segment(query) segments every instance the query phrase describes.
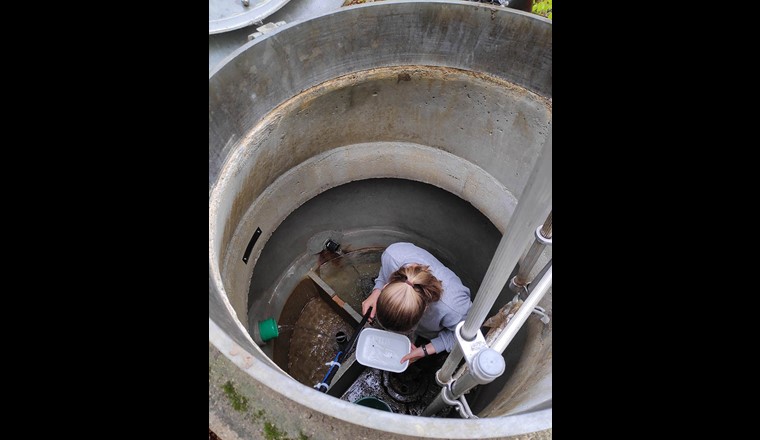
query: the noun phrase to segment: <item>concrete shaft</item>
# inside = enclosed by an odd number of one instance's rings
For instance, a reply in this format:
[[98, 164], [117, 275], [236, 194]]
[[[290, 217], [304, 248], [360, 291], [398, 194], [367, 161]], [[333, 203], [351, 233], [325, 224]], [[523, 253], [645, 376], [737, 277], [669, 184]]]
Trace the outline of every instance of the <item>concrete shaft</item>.
[[[401, 179], [437, 187], [467, 202], [503, 234], [541, 148], [551, 129], [551, 22], [530, 14], [471, 2], [386, 1], [347, 8], [303, 22], [289, 24], [240, 48], [227, 62], [214, 68], [209, 77], [209, 338], [213, 346], [244, 373], [239, 380], [268, 387], [285, 401], [299, 402], [335, 425], [360, 426], [379, 435], [424, 436], [428, 438], [496, 438], [534, 432], [551, 427], [551, 325], [527, 321], [524, 349], [507, 361], [508, 379], [482, 391], [481, 420], [431, 419], [378, 412], [330, 397], [290, 379], [248, 335], [249, 309], [261, 314], [250, 319], [278, 316], [289, 290], [315, 261], [307, 251], [307, 239], [319, 231], [316, 226], [288, 246], [280, 246], [272, 236], [298, 208], [347, 183], [380, 178]], [[405, 215], [390, 198], [373, 206], [388, 213], [382, 224], [373, 224], [371, 215], [357, 215], [353, 221], [337, 219], [321, 228], [342, 231], [353, 246], [385, 244], [401, 237], [437, 246], [436, 253], [455, 263], [462, 253], [453, 237], [475, 237], [455, 227], [426, 228], [425, 219], [393, 221]], [[482, 255], [470, 266], [460, 263], [477, 283], [492, 255]], [[272, 257], [268, 276], [257, 270], [266, 247]], [[540, 304], [551, 312], [551, 293]], [[484, 248], [494, 249], [499, 237]]]

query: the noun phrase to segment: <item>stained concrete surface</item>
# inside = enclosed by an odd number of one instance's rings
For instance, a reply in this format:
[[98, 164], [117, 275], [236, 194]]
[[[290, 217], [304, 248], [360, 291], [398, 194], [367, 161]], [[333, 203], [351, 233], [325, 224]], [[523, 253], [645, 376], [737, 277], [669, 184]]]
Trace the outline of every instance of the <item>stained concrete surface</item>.
[[[371, 438], [378, 438], [377, 431], [349, 424], [314, 411], [279, 395], [259, 382], [252, 381], [246, 372], [233, 364], [210, 346], [210, 402], [209, 424], [222, 439], [239, 438]], [[215, 325], [220, 323], [226, 334], [231, 340], [245, 348], [245, 342], [240, 336], [240, 330], [229, 316], [219, 316], [224, 304], [212, 294], [218, 293], [213, 289], [210, 276], [210, 328], [212, 320]], [[551, 438], [551, 430], [547, 430], [544, 437], [540, 437], [540, 433], [506, 438]], [[235, 428], [241, 432], [234, 432], [226, 427], [235, 425], [226, 422], [233, 420], [242, 421], [244, 426]], [[217, 179], [211, 177], [219, 170], [210, 166], [210, 184]], [[388, 434], [382, 438], [421, 438]], [[307, 389], [303, 396], [319, 397]], [[245, 273], [242, 279], [246, 281], [250, 280], [250, 273]], [[454, 51], [472, 56], [472, 51]], [[225, 122], [238, 120], [233, 118], [220, 118]], [[533, 47], [533, 45], [515, 44], [519, 47]], [[252, 113], [243, 115], [251, 118], [256, 115]], [[367, 28], [362, 26], [361, 31], [366, 34]], [[514, 59], [503, 55], [500, 59]], [[534, 79], [537, 75], [530, 75], [527, 79]], [[505, 29], [517, 29], [511, 25]], [[549, 51], [548, 64], [552, 60]], [[316, 72], [327, 72], [317, 68]], [[210, 337], [217, 334], [210, 331]], [[212, 155], [210, 150], [210, 165], [212, 160]], [[247, 347], [245, 355], [251, 351]], [[289, 41], [302, 41], [296, 38]], [[236, 411], [233, 404], [238, 405]], [[495, 20], [492, 14], [490, 20]], [[243, 234], [248, 239], [249, 234]], [[235, 419], [235, 414], [241, 418]]]
[[[209, 342], [209, 428], [222, 440], [264, 439], [321, 440], [349, 439], [356, 440], [377, 440], [377, 431], [362, 426], [349, 424], [317, 412], [284, 397], [262, 384], [248, 379], [246, 373], [232, 363]], [[497, 438], [513, 440], [548, 440], [552, 438], [552, 429], [523, 435]], [[383, 440], [411, 440], [426, 438], [384, 433]], [[436, 419], [431, 418], [429, 423], [435, 423]]]

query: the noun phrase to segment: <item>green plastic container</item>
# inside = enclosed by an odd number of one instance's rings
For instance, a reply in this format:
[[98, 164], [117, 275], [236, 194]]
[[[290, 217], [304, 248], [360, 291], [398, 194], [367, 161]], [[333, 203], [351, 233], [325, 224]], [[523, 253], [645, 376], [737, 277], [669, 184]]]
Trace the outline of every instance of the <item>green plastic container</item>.
[[261, 339], [265, 342], [269, 340], [273, 339], [279, 336], [279, 332], [277, 323], [274, 318], [270, 318], [263, 321], [259, 321], [259, 332]]
[[364, 397], [357, 400], [353, 403], [363, 406], [371, 408], [385, 411], [389, 412], [393, 412], [389, 405], [383, 401], [375, 397]]

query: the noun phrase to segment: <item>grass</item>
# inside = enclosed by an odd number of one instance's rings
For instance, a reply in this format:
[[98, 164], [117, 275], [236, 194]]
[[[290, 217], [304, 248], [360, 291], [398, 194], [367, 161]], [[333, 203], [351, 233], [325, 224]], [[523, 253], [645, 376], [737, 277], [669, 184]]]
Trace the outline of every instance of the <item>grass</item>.
[[533, 13], [547, 18], [551, 20], [552, 18], [552, 0], [534, 0], [532, 8]]

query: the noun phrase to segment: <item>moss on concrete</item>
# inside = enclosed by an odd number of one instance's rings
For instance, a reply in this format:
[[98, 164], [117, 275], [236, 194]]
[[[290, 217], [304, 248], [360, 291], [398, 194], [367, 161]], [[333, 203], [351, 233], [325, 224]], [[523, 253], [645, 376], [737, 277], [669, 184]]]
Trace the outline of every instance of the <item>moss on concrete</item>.
[[[209, 343], [209, 362], [211, 371], [209, 375], [209, 428], [220, 435], [230, 433], [227, 438], [258, 440], [333, 440], [337, 438], [368, 439], [377, 439], [378, 431], [361, 426], [348, 424], [339, 420], [317, 413], [297, 402], [291, 401], [254, 381]], [[544, 431], [507, 438], [510, 440], [552, 440], [552, 429]], [[383, 440], [423, 440], [423, 437], [407, 436], [389, 433], [382, 433]]]
[[224, 384], [223, 389], [225, 394], [231, 402], [232, 406], [236, 411], [243, 412], [248, 409], [248, 399], [244, 396], [238, 393], [235, 389], [231, 382], [229, 380]]
[[278, 429], [279, 428], [268, 421], [264, 423], [264, 432], [266, 440], [285, 440], [284, 433]]

